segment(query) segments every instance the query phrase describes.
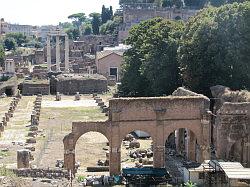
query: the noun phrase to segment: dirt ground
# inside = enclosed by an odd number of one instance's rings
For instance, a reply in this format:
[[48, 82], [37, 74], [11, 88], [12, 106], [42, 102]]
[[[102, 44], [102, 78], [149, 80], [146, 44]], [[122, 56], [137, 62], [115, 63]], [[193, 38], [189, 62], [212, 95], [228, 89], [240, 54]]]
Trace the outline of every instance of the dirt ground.
[[[23, 97], [18, 104], [18, 105], [14, 113], [14, 114], [13, 118], [10, 118], [10, 120], [5, 128], [4, 132], [2, 132], [0, 140], [0, 165], [4, 165], [16, 167], [16, 151], [24, 148], [27, 134], [28, 133], [28, 129], [26, 126], [30, 124], [30, 117], [32, 110], [33, 106], [33, 102], [36, 98], [32, 96], [26, 96], [28, 97]], [[5, 112], [7, 112], [11, 98], [3, 98], [5, 99], [0, 99], [0, 104], [1, 106], [0, 111], [1, 115], [2, 118]], [[4, 149], [9, 149], [9, 151], [5, 152], [6, 151], [1, 151]]]

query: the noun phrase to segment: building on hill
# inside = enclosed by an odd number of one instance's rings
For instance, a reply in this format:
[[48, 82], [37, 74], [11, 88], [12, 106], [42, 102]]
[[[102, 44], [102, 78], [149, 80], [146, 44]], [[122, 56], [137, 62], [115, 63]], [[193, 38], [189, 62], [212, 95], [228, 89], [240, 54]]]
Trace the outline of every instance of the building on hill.
[[34, 36], [36, 32], [37, 28], [36, 26], [28, 25], [12, 24], [5, 21], [4, 18], [1, 18], [0, 23], [0, 36], [1, 34], [16, 33], [21, 33], [26, 36], [29, 37]]
[[160, 17], [173, 20], [181, 20], [186, 21], [191, 17], [195, 15], [199, 10], [195, 9], [191, 9], [185, 8], [181, 9], [173, 8], [165, 8], [156, 6], [154, 3], [134, 3], [132, 4], [123, 4], [122, 6], [122, 10], [123, 22], [120, 26], [119, 29], [118, 38], [119, 42], [121, 42], [125, 40], [128, 36], [129, 31], [131, 27], [143, 21], [157, 17]]

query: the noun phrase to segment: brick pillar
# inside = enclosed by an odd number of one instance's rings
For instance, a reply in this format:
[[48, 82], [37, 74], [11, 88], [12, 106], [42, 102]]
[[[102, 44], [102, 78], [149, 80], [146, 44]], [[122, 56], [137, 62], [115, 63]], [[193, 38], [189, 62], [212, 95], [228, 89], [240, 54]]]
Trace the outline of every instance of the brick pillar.
[[187, 136], [187, 156], [189, 160], [196, 161], [196, 140], [195, 135], [192, 131], [188, 130], [187, 133], [188, 131]]
[[185, 129], [178, 129], [177, 131], [176, 129], [175, 137], [176, 135], [175, 141], [176, 139], [176, 149], [179, 154], [182, 154], [184, 152], [185, 148], [185, 142], [184, 135]]
[[110, 147], [110, 155], [109, 159], [110, 163], [110, 175], [119, 175], [121, 172], [121, 146], [119, 128], [119, 120], [120, 116], [119, 112], [115, 113], [114, 111], [112, 118], [113, 117], [114, 120], [118, 122], [113, 122], [112, 123], [112, 135], [111, 139], [109, 143]]
[[109, 173], [110, 171], [110, 175], [119, 175], [121, 172], [121, 152], [120, 147], [111, 147], [110, 152], [109, 160], [110, 166], [109, 171], [110, 169]]
[[205, 160], [210, 160], [211, 158], [211, 151], [210, 146], [211, 140], [210, 135], [211, 133], [210, 124], [211, 126], [210, 121], [210, 117], [206, 115], [204, 115], [202, 121], [201, 119], [202, 131], [202, 136], [201, 136], [203, 140], [202, 141], [201, 146], [200, 144], [201, 150], [201, 161], [203, 162]]
[[154, 152], [153, 158], [154, 162], [154, 167], [156, 168], [160, 168], [165, 167], [165, 146], [156, 146], [156, 144], [154, 144], [154, 148], [153, 152]]
[[76, 173], [75, 166], [75, 150], [69, 149], [67, 150], [65, 150], [64, 155], [64, 168], [69, 171], [70, 171], [74, 174]]

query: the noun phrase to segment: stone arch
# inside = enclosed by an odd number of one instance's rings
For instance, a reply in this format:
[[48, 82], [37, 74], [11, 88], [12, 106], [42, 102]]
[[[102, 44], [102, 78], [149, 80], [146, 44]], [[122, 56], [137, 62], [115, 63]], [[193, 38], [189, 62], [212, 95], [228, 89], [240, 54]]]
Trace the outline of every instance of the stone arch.
[[[141, 143], [142, 143], [142, 141], [149, 141], [147, 142], [146, 142], [147, 144], [144, 142], [143, 143], [144, 147], [141, 147], [142, 144], [140, 144], [140, 147], [138, 148], [134, 148], [137, 149], [146, 149], [144, 150], [151, 148], [151, 144], [149, 143], [154, 143], [154, 141], [149, 131], [145, 131], [140, 129], [141, 130], [136, 129], [126, 134], [122, 139], [124, 139], [126, 135], [131, 134], [133, 133], [131, 132], [138, 131], [136, 130], [141, 131], [148, 134], [150, 137], [150, 139], [146, 139], [138, 137], [138, 140], [135, 136], [136, 141], [140, 142]], [[127, 149], [123, 148], [123, 141], [121, 141], [121, 148], [120, 146], [121, 154], [121, 159], [122, 161], [122, 159], [124, 155], [125, 154], [122, 154], [123, 153], [127, 152], [127, 153], [131, 150], [125, 150]], [[122, 162], [118, 163], [122, 166], [123, 164]], [[126, 162], [125, 165], [127, 164]], [[128, 132], [127, 130], [126, 132]], [[138, 159], [137, 161], [139, 161]], [[136, 163], [135, 161], [134, 163]]]
[[[126, 135], [137, 130], [143, 131], [149, 134], [151, 137], [153, 141], [154, 142], [155, 142], [157, 138], [156, 135], [156, 129], [154, 127], [154, 123], [152, 122], [142, 122], [144, 123], [136, 122], [134, 123], [130, 122], [132, 123], [122, 124], [120, 126], [120, 136], [119, 143], [122, 143], [122, 141]], [[149, 125], [153, 126], [151, 127], [153, 128], [149, 128]]]
[[[110, 143], [106, 136], [99, 132], [93, 131], [92, 131], [82, 134], [82, 136], [77, 139], [75, 146], [75, 161], [81, 163], [80, 167], [86, 171], [88, 166], [96, 166], [98, 159], [104, 160], [105, 161], [110, 159], [106, 157], [106, 151], [102, 148], [106, 147], [108, 151], [109, 149], [109, 145]], [[93, 154], [99, 156], [93, 157], [92, 156]]]
[[[197, 145], [196, 147], [197, 143], [199, 147], [199, 145], [197, 139], [197, 135], [191, 130], [187, 128], [178, 128], [180, 129], [176, 129], [169, 133], [169, 134], [166, 140], [165, 145], [169, 142], [169, 138], [172, 134], [172, 132], [174, 136], [174, 140], [173, 140], [176, 147], [175, 148], [176, 151], [184, 156], [188, 159], [194, 161], [198, 161], [199, 159], [199, 157], [197, 157]], [[166, 149], [166, 146], [165, 147]]]
[[111, 139], [107, 122], [73, 122], [72, 125], [72, 132], [64, 137], [63, 141], [64, 145], [64, 165], [65, 169], [70, 170], [75, 174], [76, 173], [75, 162], [75, 150], [76, 144], [79, 138], [83, 135], [89, 132], [97, 132], [103, 134], [110, 143]]
[[170, 134], [176, 130], [181, 129], [187, 129], [193, 132], [195, 135], [197, 139], [198, 144], [202, 145], [203, 144], [202, 131], [202, 125], [200, 120], [187, 120], [189, 121], [184, 120], [180, 120], [178, 121], [171, 121], [169, 125], [165, 125], [164, 128], [164, 142], [166, 142]]

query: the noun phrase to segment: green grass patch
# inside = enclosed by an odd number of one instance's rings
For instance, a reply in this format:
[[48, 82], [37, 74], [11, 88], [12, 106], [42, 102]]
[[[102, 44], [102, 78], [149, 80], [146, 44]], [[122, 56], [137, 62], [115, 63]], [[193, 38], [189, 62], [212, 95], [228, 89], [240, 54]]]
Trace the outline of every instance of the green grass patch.
[[6, 166], [2, 166], [1, 168], [0, 166], [0, 176], [16, 177], [14, 176], [16, 176], [12, 170], [6, 168]]
[[11, 155], [9, 151], [4, 152], [6, 151], [0, 151], [0, 156], [3, 157], [7, 157]]

